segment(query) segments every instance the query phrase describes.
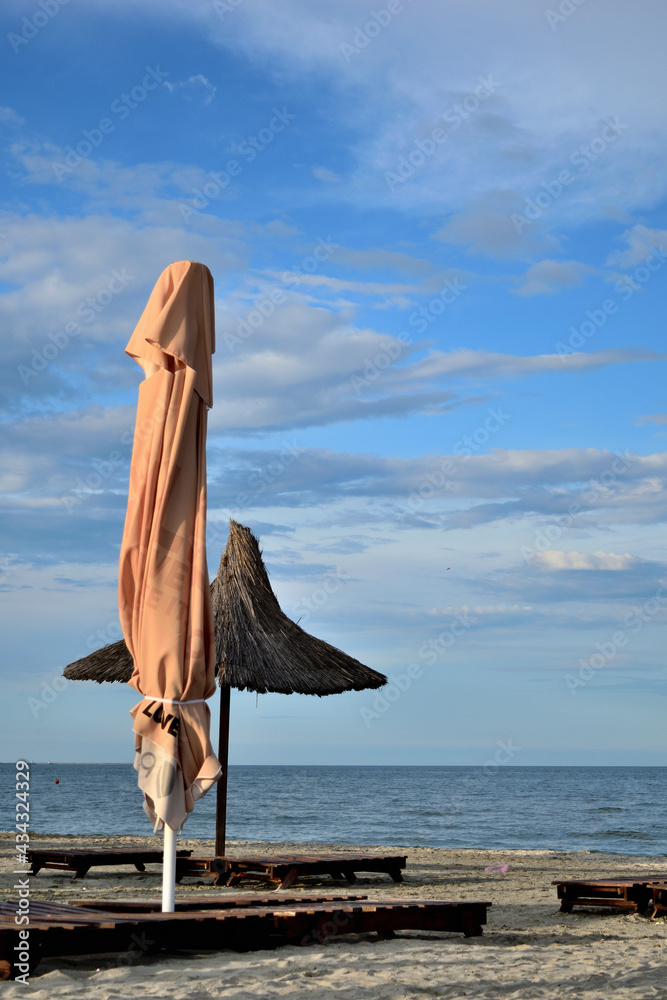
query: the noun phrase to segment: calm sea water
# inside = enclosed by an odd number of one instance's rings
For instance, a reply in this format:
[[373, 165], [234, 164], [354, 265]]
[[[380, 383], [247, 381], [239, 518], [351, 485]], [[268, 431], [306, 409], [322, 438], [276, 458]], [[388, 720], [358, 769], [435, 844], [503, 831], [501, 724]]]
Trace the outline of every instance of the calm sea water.
[[[228, 839], [414, 846], [575, 850], [656, 856], [667, 854], [667, 768], [635, 767], [506, 767], [490, 771], [477, 767], [441, 767], [231, 766], [229, 772]], [[131, 765], [33, 764], [31, 771], [30, 810], [32, 830], [45, 833], [150, 835], [151, 831]], [[184, 836], [213, 838], [215, 799], [213, 791], [198, 803], [184, 830]], [[1, 764], [0, 775], [0, 830], [14, 829], [14, 765]]]

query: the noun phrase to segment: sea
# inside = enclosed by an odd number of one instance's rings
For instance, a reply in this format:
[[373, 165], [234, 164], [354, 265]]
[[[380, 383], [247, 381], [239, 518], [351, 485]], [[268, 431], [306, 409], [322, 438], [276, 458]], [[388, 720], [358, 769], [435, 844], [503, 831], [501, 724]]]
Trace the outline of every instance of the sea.
[[[229, 840], [458, 848], [575, 851], [653, 856], [667, 855], [667, 767], [643, 767], [289, 766], [238, 766], [229, 767], [227, 836]], [[153, 829], [143, 811], [136, 773], [130, 764], [75, 764], [35, 763], [30, 765], [30, 829], [34, 832], [55, 834], [150, 835]], [[183, 830], [184, 837], [213, 839], [215, 827], [215, 791], [198, 801]], [[15, 830], [14, 764], [0, 764], [0, 830]]]

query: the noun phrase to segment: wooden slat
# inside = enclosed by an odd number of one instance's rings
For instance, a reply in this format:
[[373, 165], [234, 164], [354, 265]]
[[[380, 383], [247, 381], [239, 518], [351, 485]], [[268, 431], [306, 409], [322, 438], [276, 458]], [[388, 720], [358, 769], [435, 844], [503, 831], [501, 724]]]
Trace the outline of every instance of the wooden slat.
[[[292, 896], [258, 893], [229, 894], [210, 896], [190, 896], [175, 900], [176, 910], [215, 909], [237, 907], [244, 908], [260, 906], [286, 906], [295, 904], [332, 903], [366, 900], [368, 896], [362, 895], [301, 894]], [[147, 913], [161, 910], [161, 900], [117, 900], [74, 900], [72, 906], [98, 910]]]

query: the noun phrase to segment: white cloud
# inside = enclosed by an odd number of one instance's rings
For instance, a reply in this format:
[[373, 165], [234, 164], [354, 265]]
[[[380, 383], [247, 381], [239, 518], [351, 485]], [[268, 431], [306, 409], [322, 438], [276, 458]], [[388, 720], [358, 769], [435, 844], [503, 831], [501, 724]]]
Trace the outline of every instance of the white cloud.
[[[195, 166], [173, 162], [140, 163], [129, 166], [104, 158], [103, 151], [96, 157], [86, 157], [73, 166], [68, 165], [66, 150], [43, 138], [28, 135], [17, 138], [9, 149], [22, 183], [29, 185], [49, 185], [73, 191], [81, 197], [88, 212], [111, 211], [129, 213], [140, 221], [177, 226], [183, 230], [183, 217], [179, 207], [193, 197], [194, 190], [211, 180], [206, 171]], [[209, 213], [201, 213], [192, 220], [193, 227], [201, 228], [220, 221]], [[221, 192], [218, 200], [222, 205], [230, 197], [229, 192]]]
[[206, 77], [201, 74], [196, 74], [185, 80], [173, 83], [166, 81], [163, 83], [170, 92], [178, 92], [186, 100], [191, 100], [202, 97], [204, 105], [210, 105], [214, 99], [217, 89]]
[[315, 178], [327, 183], [338, 183], [342, 180], [340, 175], [324, 167], [317, 166], [313, 168], [312, 173]]
[[521, 283], [515, 292], [524, 297], [540, 294], [553, 294], [566, 288], [581, 285], [585, 275], [596, 273], [596, 269], [581, 262], [572, 260], [568, 261], [544, 260], [532, 265], [521, 279]]
[[336, 250], [335, 261], [360, 270], [389, 270], [396, 271], [402, 274], [431, 274], [437, 267], [430, 261], [402, 252], [393, 251], [382, 248], [358, 249], [347, 247], [342, 247]]
[[419, 610], [416, 614], [432, 616], [443, 618], [447, 616], [459, 615], [463, 615], [467, 613], [484, 616], [510, 615], [521, 614], [534, 610], [530, 605], [506, 604], [500, 604], [463, 606], [459, 607], [453, 606], [429, 608], [423, 611]]
[[[546, 221], [549, 227], [563, 214], [582, 219], [604, 215], [609, 204], [619, 210], [653, 204], [666, 190], [661, 146], [662, 108], [654, 71], [662, 57], [659, 40], [664, 35], [666, 11], [659, 3], [650, 1], [641, 20], [620, 0], [608, 0], [603, 18], [577, 11], [576, 20], [567, 24], [568, 60], [562, 61], [562, 40], [549, 28], [544, 9], [537, 10], [531, 0], [517, 0], [510, 6], [495, 10], [482, 0], [455, 0], [446, 6], [406, 4], [401, 14], [350, 61], [342, 57], [340, 45], [353, 39], [355, 28], [369, 19], [368, 5], [362, 0], [341, 5], [333, 0], [313, 6], [306, 0], [265, 0], [260, 4], [244, 4], [221, 25], [207, 17], [205, 25], [217, 44], [275, 60], [276, 71], [298, 79], [324, 77], [341, 92], [336, 113], [363, 135], [356, 148], [358, 166], [347, 195], [376, 202], [461, 210], [461, 192], [484, 194], [499, 189], [530, 198], [568, 166], [578, 147], [591, 141], [603, 117], [616, 114], [629, 126], [620, 143], [578, 176], [576, 193], [559, 199]], [[442, 114], [473, 91], [480, 77], [492, 73], [502, 86], [420, 169], [418, 177], [389, 193], [381, 178], [411, 147], [412, 140], [426, 137]], [[625, 59], [609, 61], [609, 51], [624, 51]], [[184, 7], [172, 5], [167, 11], [183, 13]], [[503, 233], [487, 236], [497, 245]], [[204, 5], [192, 16], [204, 18]]]
[[[567, 510], [576, 502], [579, 520], [604, 519], [609, 523], [628, 521], [630, 516], [647, 521], [664, 519], [667, 512], [667, 453], [621, 456], [591, 447], [553, 450], [501, 448], [504, 426], [511, 426], [511, 416], [499, 405], [489, 405], [471, 419], [467, 436], [453, 432], [440, 453], [410, 458], [384, 457], [301, 447], [294, 461], [287, 462], [256, 499], [260, 507], [271, 506], [282, 493], [294, 506], [335, 501], [345, 498], [382, 498], [403, 502], [402, 513], [462, 519], [460, 527], [468, 527], [464, 516], [481, 512], [474, 524], [532, 513], [557, 525], [576, 522]], [[110, 407], [90, 406], [74, 412], [36, 416], [14, 423], [2, 444], [3, 492], [21, 503], [28, 493], [40, 502], [66, 494], [113, 454], [112, 469], [106, 469], [103, 490], [114, 490], [125, 480], [130, 456], [134, 405]], [[220, 435], [228, 423], [247, 426], [252, 423], [251, 409], [259, 395], [247, 397], [243, 386], [227, 403], [219, 392], [209, 418], [211, 504], [220, 504], [245, 488], [253, 471], [270, 467], [281, 451], [264, 448], [233, 449]], [[321, 400], [315, 391], [303, 392], [294, 409], [309, 406], [316, 413]], [[325, 387], [334, 407], [354, 413], [354, 402], [336, 398], [331, 388]], [[408, 501], [425, 484], [425, 495], [412, 510]], [[271, 415], [272, 398], [261, 399], [261, 410]], [[490, 414], [499, 415], [481, 437], [476, 431], [485, 428]], [[298, 418], [291, 410], [281, 416], [298, 426]], [[408, 399], [415, 407], [424, 403], [416, 396]], [[212, 420], [220, 407], [226, 417]], [[233, 423], [233, 410], [242, 411]], [[285, 441], [299, 441], [292, 434]], [[398, 406], [387, 412], [401, 413]]]
[[[4, 363], [0, 372], [3, 408], [17, 405], [21, 397], [26, 407], [50, 405], [80, 406], [95, 398], [100, 400], [133, 383], [134, 373], [122, 353], [161, 269], [171, 260], [188, 259], [205, 260], [219, 279], [242, 265], [245, 243], [239, 226], [237, 238], [184, 232], [177, 226], [145, 225], [106, 214], [89, 213], [83, 217], [66, 217], [10, 214], [0, 215], [0, 228], [6, 236], [0, 243], [0, 280], [10, 286], [0, 297], [0, 327], [2, 331]], [[68, 324], [74, 324], [79, 333], [69, 339], [62, 334]], [[59, 347], [55, 354], [50, 335], [59, 336]], [[48, 365], [42, 355], [46, 344]]]
[[407, 366], [397, 366], [387, 371], [381, 384], [394, 386], [412, 384], [419, 381], [441, 377], [458, 378], [483, 378], [490, 379], [522, 377], [543, 372], [561, 372], [566, 373], [590, 371], [611, 365], [662, 359], [665, 355], [639, 350], [615, 349], [586, 353], [575, 352], [569, 355], [556, 354], [520, 356], [479, 350], [459, 349], [446, 352], [432, 349], [426, 357]]
[[623, 554], [599, 552], [589, 553], [573, 551], [568, 552], [552, 550], [547, 550], [535, 558], [535, 564], [546, 570], [553, 571], [568, 570], [623, 571], [634, 568], [643, 561], [628, 553]]
[[19, 128], [25, 125], [25, 119], [20, 116], [14, 109], [4, 106], [0, 106], [0, 123], [11, 128]]
[[524, 204], [516, 194], [507, 191], [490, 193], [451, 216], [445, 225], [434, 234], [434, 239], [464, 248], [472, 253], [502, 258], [527, 258], [539, 252], [548, 246], [553, 250], [558, 249], [558, 239], [549, 236], [543, 224], [533, 224], [517, 227], [511, 219], [521, 214]]
[[418, 293], [423, 294], [424, 290], [421, 286], [403, 283], [384, 283], [363, 281], [359, 282], [342, 279], [321, 274], [306, 274], [300, 276], [301, 283], [308, 286], [324, 286], [336, 291], [348, 291], [368, 295], [382, 295], [408, 293]]
[[[547, 524], [575, 524], [575, 517], [566, 515], [572, 503], [579, 507], [581, 524], [603, 516], [610, 523], [627, 521], [629, 513], [643, 520], [643, 505], [650, 497], [658, 503], [652, 512], [659, 521], [667, 516], [667, 501], [663, 493], [667, 482], [667, 452], [648, 456], [625, 456], [621, 462], [614, 453], [596, 449], [522, 450], [496, 448], [485, 454], [472, 452], [476, 445], [472, 428], [467, 439], [453, 437], [441, 453], [406, 459], [303, 448], [256, 500], [260, 507], [271, 506], [281, 494], [285, 499], [278, 502], [296, 505], [323, 503], [350, 497], [381, 498], [398, 502], [400, 509], [388, 508], [383, 512], [390, 520], [416, 512], [442, 525], [456, 519], [456, 526], [469, 527], [464, 515], [483, 509], [485, 516], [475, 523], [535, 514]], [[232, 450], [224, 448], [212, 460], [212, 480], [227, 499], [245, 487], [253, 471], [269, 467], [277, 453], [266, 449]], [[491, 407], [478, 418], [481, 428]], [[490, 501], [470, 506], [467, 501]], [[487, 447], [495, 440], [489, 435]]]
[[[288, 294], [288, 304], [277, 308], [257, 329], [236, 334], [261, 289], [285, 285], [273, 271], [248, 275], [239, 291], [228, 290], [217, 314], [218, 348], [214, 363], [217, 405], [212, 416], [213, 426], [248, 432], [414, 413], [440, 413], [471, 400], [470, 390], [461, 387], [460, 380], [511, 378], [545, 371], [576, 372], [660, 357], [656, 353], [616, 349], [585, 354], [520, 356], [481, 351], [427, 351], [427, 343], [357, 327], [352, 309], [327, 309], [310, 296], [319, 288], [379, 297], [379, 307], [406, 307], [409, 296], [440, 285], [445, 272], [424, 274], [419, 282], [382, 281], [358, 282], [325, 275], [300, 275], [300, 291]], [[51, 396], [65, 400], [76, 380], [78, 406], [135, 382], [121, 352], [156, 279], [155, 260], [205, 259], [217, 278], [242, 268], [252, 230], [217, 218], [210, 232], [186, 233], [177, 225], [148, 224], [91, 212], [80, 219], [5, 214], [0, 223], [7, 236], [0, 244], [0, 279], [14, 286], [0, 298], [0, 318], [8, 329], [2, 378], [7, 398]], [[107, 285], [114, 271], [128, 274], [128, 285], [84, 327], [80, 339], [28, 384], [17, 375], [18, 366], [31, 365], [32, 351], [42, 349], [48, 334], [79, 318], [80, 309]], [[401, 268], [403, 254], [347, 249], [357, 266]], [[419, 274], [424, 263], [405, 255]], [[472, 399], [483, 396], [476, 384]]]
[[[603, 16], [588, 6], [554, 34], [544, 12], [530, 0], [494, 7], [484, 0], [452, 0], [447, 5], [407, 3], [393, 21], [350, 60], [340, 50], [370, 18], [367, 0], [323, 0], [315, 6], [307, 0], [262, 0], [240, 4], [222, 19], [212, 16], [210, 0], [146, 0], [152, 16], [182, 19], [195, 26], [215, 45], [263, 64], [277, 81], [316, 86], [330, 118], [357, 133], [356, 166], [337, 190], [354, 202], [456, 212], [495, 191], [506, 191], [521, 201], [534, 196], [572, 165], [570, 158], [593, 139], [606, 118], [615, 116], [628, 126], [617, 143], [576, 174], [576, 183], [544, 214], [545, 229], [556, 229], [565, 218], [576, 223], [608, 216], [610, 205], [616, 214], [654, 206], [664, 195], [667, 183], [664, 167], [662, 94], [656, 71], [663, 58], [661, 43], [667, 29], [667, 8], [658, 0], [645, 0], [641, 18], [622, 0], [607, 0]], [[419, 168], [418, 175], [391, 192], [382, 177], [417, 140], [423, 140], [443, 114], [472, 94], [480, 79], [491, 75], [501, 84], [495, 93], [451, 133], [447, 142]], [[491, 243], [504, 243], [503, 234], [490, 234]], [[623, 60], [609, 59], [610, 52], [624, 52]]]
[[607, 265], [622, 268], [632, 268], [643, 263], [652, 256], [652, 251], [659, 250], [663, 255], [667, 255], [667, 230], [652, 229], [639, 224], [625, 231], [620, 238], [627, 244], [625, 249], [615, 251], [608, 256]]
[[657, 413], [659, 414], [646, 415], [642, 415], [637, 418], [639, 423], [653, 423], [659, 425], [667, 424], [667, 413]]
[[[587, 354], [530, 356], [526, 357], [482, 351], [458, 350], [448, 352], [429, 350], [425, 357], [415, 359], [414, 354], [427, 348], [425, 343], [403, 340], [353, 325], [351, 314], [336, 315], [327, 309], [308, 305], [295, 296], [288, 306], [277, 308], [253, 330], [246, 320], [218, 315], [218, 351], [214, 360], [215, 397], [217, 402], [210, 419], [217, 430], [255, 432], [416, 413], [439, 413], [484, 397], [478, 381], [520, 377], [554, 370], [563, 374], [658, 358], [655, 353], [616, 349]], [[460, 380], [474, 380], [474, 392]]]

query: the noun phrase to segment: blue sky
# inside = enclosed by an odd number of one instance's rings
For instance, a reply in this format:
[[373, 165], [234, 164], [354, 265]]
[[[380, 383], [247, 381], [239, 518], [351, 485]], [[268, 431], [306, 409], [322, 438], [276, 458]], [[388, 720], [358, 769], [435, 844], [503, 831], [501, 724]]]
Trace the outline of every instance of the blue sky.
[[3, 344], [0, 586], [4, 611], [2, 759], [131, 760], [130, 688], [60, 683], [64, 665], [118, 635], [116, 587], [139, 370], [123, 351], [157, 276], [172, 259], [201, 259], [215, 275], [217, 336], [209, 443], [209, 561], [215, 573], [231, 514], [259, 535], [274, 589], [289, 616], [392, 678], [389, 690], [327, 698], [233, 695], [231, 760], [238, 763], [511, 764], [652, 764], [664, 762], [667, 471], [664, 309], [667, 239], [662, 70], [667, 11], [657, 0], [646, 0], [640, 17], [627, 3], [450, 0], [446, 3], [273, 0], [8, 3], [0, 14], [3, 191], [0, 209], [0, 320]]

